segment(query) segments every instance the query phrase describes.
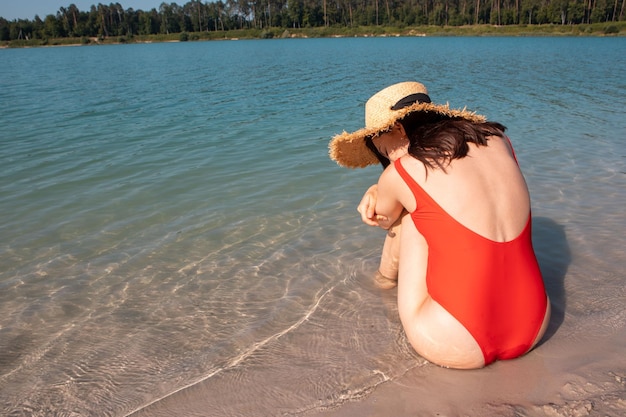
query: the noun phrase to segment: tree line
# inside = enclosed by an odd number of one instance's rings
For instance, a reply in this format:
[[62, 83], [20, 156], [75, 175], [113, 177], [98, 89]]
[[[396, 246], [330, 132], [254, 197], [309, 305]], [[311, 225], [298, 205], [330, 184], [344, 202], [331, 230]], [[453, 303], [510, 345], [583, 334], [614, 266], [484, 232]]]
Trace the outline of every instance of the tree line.
[[77, 37], [99, 37], [147, 35], [246, 29], [336, 27], [377, 26], [390, 26], [399, 27], [428, 25], [445, 26], [458, 26], [484, 24], [503, 25], [551, 24], [568, 25], [624, 21], [624, 7], [626, 0], [233, 0], [205, 2], [191, 0], [181, 6], [175, 3], [162, 3], [158, 9], [153, 8], [149, 11], [126, 9], [119, 3], [92, 5], [89, 11], [82, 11], [74, 4], [60, 8], [56, 15], [48, 15], [42, 20], [38, 15], [32, 20], [21, 19], [10, 21], [0, 17], [0, 40], [39, 39]]

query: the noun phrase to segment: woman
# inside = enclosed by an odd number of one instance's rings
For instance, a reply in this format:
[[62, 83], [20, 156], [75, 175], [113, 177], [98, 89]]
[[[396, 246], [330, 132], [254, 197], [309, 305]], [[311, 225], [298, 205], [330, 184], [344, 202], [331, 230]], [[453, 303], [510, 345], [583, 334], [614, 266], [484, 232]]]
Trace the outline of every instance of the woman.
[[420, 355], [441, 366], [465, 369], [480, 368], [498, 359], [511, 359], [523, 355], [534, 347], [545, 333], [550, 317], [550, 306], [531, 242], [530, 200], [528, 190], [503, 126], [474, 113], [432, 103], [424, 86], [416, 82], [405, 82], [388, 87], [370, 98], [366, 104], [366, 127], [356, 132], [336, 135], [330, 143], [330, 157], [345, 167], [361, 167], [380, 162], [387, 165], [376, 186], [367, 191], [359, 207], [364, 222], [390, 230], [384, 249], [378, 278], [389, 286], [397, 276], [399, 315], [409, 342]]

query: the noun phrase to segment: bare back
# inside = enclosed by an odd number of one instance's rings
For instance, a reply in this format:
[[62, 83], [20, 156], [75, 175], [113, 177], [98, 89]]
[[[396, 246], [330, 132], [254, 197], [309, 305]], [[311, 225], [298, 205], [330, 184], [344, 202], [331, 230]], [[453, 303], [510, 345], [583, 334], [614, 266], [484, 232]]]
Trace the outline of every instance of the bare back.
[[[443, 259], [441, 255], [448, 246], [444, 239], [455, 239], [454, 235], [440, 234], [443, 238], [432, 238], [438, 234], [435, 226], [418, 230], [413, 215], [403, 216], [399, 258], [398, 303], [400, 317], [409, 340], [417, 352], [429, 360], [443, 366], [459, 368], [474, 368], [483, 366], [498, 357], [500, 346], [492, 345], [491, 327], [497, 325], [512, 331], [523, 326], [529, 332], [515, 342], [528, 342], [528, 349], [535, 345], [545, 331], [550, 314], [539, 272], [534, 269], [532, 262], [526, 263], [526, 252], [520, 250], [518, 255], [530, 273], [524, 270], [517, 281], [524, 284], [515, 288], [515, 296], [506, 297], [508, 281], [501, 281], [498, 274], [508, 274], [506, 268], [495, 267], [496, 274], [477, 275], [476, 271], [484, 271], [482, 262], [475, 263], [480, 267], [471, 270], [472, 262], [466, 257], [459, 261], [469, 269], [442, 269], [455, 255]], [[528, 241], [528, 234], [522, 234], [529, 224], [530, 204], [527, 187], [507, 139], [491, 136], [487, 146], [470, 145], [470, 150], [465, 158], [454, 160], [444, 169], [426, 170], [421, 162], [410, 156], [402, 157], [400, 166], [411, 176], [439, 207], [465, 228], [494, 242]], [[386, 177], [380, 187], [382, 209], [394, 214], [398, 211], [393, 204], [393, 198], [412, 214], [416, 209], [416, 197], [394, 166], [382, 175]], [[509, 303], [502, 301], [516, 299], [519, 288], [528, 289], [530, 296], [518, 295], [528, 301], [516, 320], [506, 321], [501, 317], [514, 317], [507, 311]], [[507, 306], [499, 313], [484, 322], [484, 311], [476, 312], [487, 305]], [[503, 298], [485, 299], [486, 283], [493, 284], [497, 294], [503, 294]], [[431, 271], [437, 270], [441, 275], [431, 277], [428, 285], [428, 267], [431, 262], [438, 262]], [[478, 259], [490, 250], [478, 250], [469, 257]], [[466, 309], [477, 300], [482, 300], [480, 307]], [[427, 207], [422, 213], [430, 213], [433, 204], [424, 202]], [[501, 253], [514, 246], [497, 245]], [[430, 243], [438, 255], [430, 258]], [[461, 289], [457, 283], [470, 283]], [[422, 217], [421, 222], [428, 222], [428, 217]], [[389, 194], [381, 187], [390, 188]], [[531, 333], [534, 340], [527, 339]], [[495, 246], [486, 243], [489, 249]]]
[[[461, 159], [455, 159], [444, 169], [430, 169], [427, 174], [422, 163], [409, 156], [403, 158], [402, 163], [406, 170], [417, 182], [438, 204], [444, 210], [465, 227], [488, 239], [499, 242], [505, 242], [515, 239], [525, 227], [530, 211], [530, 200], [526, 184], [507, 140], [499, 137], [490, 137], [487, 146], [477, 146], [471, 143], [468, 155]], [[410, 213], [416, 209], [415, 199], [407, 185], [398, 190], [400, 202]]]

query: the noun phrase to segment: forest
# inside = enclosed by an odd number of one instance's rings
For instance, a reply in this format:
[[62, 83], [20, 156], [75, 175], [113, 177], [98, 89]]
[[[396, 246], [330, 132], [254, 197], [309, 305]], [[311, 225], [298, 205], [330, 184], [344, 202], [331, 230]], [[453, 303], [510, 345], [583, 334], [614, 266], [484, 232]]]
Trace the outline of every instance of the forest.
[[[0, 41], [27, 40], [33, 39], [130, 37], [142, 35], [161, 35], [276, 28], [292, 29], [311, 28], [340, 28], [390, 26], [398, 28], [420, 26], [512, 25], [574, 25], [619, 22], [624, 20], [624, 7], [626, 0], [241, 0], [193, 1], [180, 5], [173, 3], [162, 3], [159, 8], [146, 11], [126, 9], [119, 3], [91, 5], [90, 10], [80, 10], [73, 4], [60, 8], [56, 15], [35, 16], [33, 20], [20, 19], [11, 21], [0, 17]], [[607, 33], [620, 32], [615, 26], [610, 26]]]

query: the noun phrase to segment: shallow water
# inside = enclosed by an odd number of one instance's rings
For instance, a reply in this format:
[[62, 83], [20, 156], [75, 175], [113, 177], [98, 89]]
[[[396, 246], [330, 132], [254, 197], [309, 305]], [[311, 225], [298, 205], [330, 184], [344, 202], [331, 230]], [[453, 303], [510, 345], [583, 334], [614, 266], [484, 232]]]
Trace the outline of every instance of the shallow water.
[[[511, 397], [492, 410], [492, 415], [573, 412], [566, 404], [605, 401], [607, 410], [625, 410], [626, 405], [610, 398], [624, 396], [626, 331], [625, 277], [626, 133], [626, 40], [617, 38], [378, 38], [217, 42], [0, 50], [4, 73], [0, 81], [0, 377], [0, 415], [257, 415], [327, 413], [363, 415], [363, 408], [382, 391], [404, 381], [425, 399], [440, 396], [435, 382], [450, 386], [445, 373], [414, 354], [405, 342], [395, 307], [394, 291], [378, 292], [369, 279], [376, 268], [383, 234], [361, 224], [355, 209], [363, 191], [376, 179], [380, 169], [345, 170], [327, 158], [327, 143], [332, 134], [359, 129], [363, 122], [363, 103], [371, 93], [393, 82], [416, 79], [428, 85], [434, 101], [472, 109], [507, 125], [533, 199], [534, 242], [553, 305], [553, 317], [545, 343], [525, 358], [461, 375], [470, 385], [477, 377], [504, 382], [514, 370], [534, 369], [548, 387], [519, 404]], [[472, 397], [491, 405], [503, 402], [482, 392]], [[452, 415], [464, 396], [447, 396]], [[433, 383], [431, 389], [410, 379], [413, 374]]]

